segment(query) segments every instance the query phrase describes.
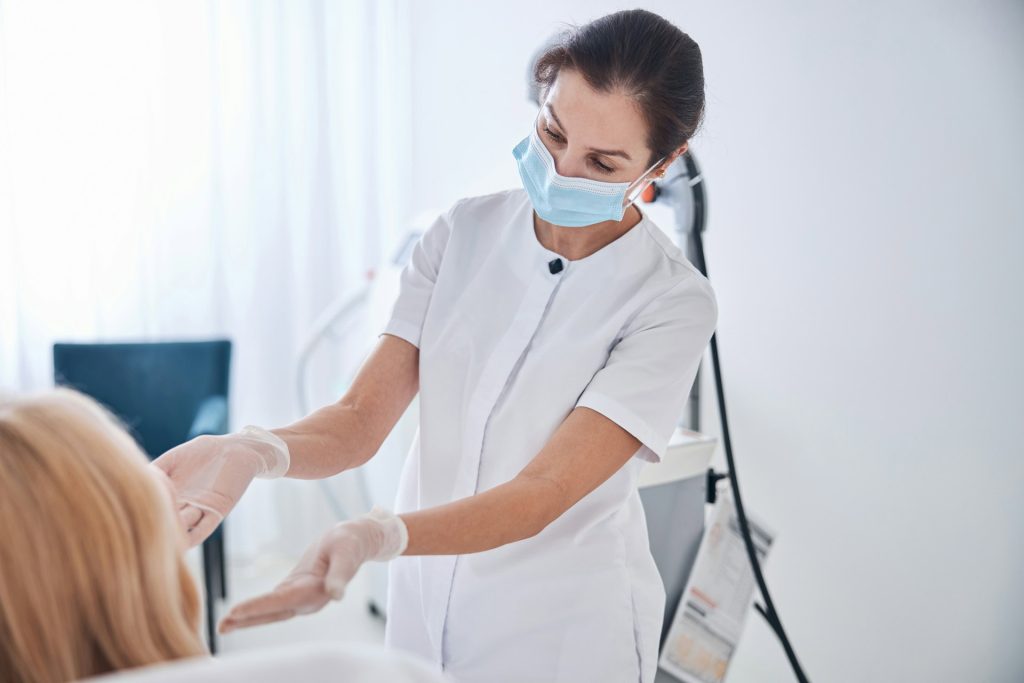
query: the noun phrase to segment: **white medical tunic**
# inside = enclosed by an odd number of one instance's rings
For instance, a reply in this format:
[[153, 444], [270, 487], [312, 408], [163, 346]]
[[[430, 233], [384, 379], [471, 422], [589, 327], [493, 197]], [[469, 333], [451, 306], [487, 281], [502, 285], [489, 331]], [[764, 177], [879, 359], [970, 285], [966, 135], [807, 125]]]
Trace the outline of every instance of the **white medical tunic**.
[[[394, 510], [399, 513], [428, 508], [480, 493], [512, 479], [534, 458], [573, 409], [580, 405], [600, 412], [635, 436], [642, 444], [627, 464], [534, 537], [484, 552], [454, 556], [402, 556], [390, 562], [385, 644], [418, 654], [460, 683], [653, 682], [665, 604], [665, 589], [651, 554], [636, 478], [643, 464], [660, 460], [681, 413], [717, 319], [717, 303], [711, 285], [646, 214], [630, 231], [585, 258], [570, 261], [543, 246], [535, 236], [532, 206], [524, 189], [516, 189], [460, 200], [434, 222], [418, 242], [402, 274], [399, 293], [384, 330], [419, 347], [419, 426], [401, 475]], [[553, 273], [548, 263], [558, 258], [564, 267]]]

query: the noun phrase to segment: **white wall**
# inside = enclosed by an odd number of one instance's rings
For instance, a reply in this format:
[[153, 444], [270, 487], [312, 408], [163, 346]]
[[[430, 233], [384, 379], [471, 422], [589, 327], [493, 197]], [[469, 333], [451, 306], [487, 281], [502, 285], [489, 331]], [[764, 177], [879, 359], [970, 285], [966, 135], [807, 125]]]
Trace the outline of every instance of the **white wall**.
[[[766, 573], [777, 606], [810, 678], [816, 681], [1024, 681], [1024, 546], [1020, 539], [1024, 510], [1024, 420], [1020, 419], [1024, 337], [1024, 269], [1014, 267], [1024, 250], [1024, 5], [1018, 2], [846, 2], [647, 3], [696, 39], [704, 52], [708, 98], [707, 125], [693, 146], [706, 172], [710, 194], [709, 265], [720, 303], [719, 339], [736, 453], [748, 506], [781, 533]], [[434, 1], [414, 4], [414, 208], [444, 209], [458, 197], [518, 185], [510, 148], [526, 134], [534, 109], [525, 97], [527, 60], [560, 21], [583, 22], [622, 7], [610, 2], [520, 0], [512, 4]], [[765, 624], [754, 614], [730, 673], [730, 681], [790, 681], [784, 654]]]

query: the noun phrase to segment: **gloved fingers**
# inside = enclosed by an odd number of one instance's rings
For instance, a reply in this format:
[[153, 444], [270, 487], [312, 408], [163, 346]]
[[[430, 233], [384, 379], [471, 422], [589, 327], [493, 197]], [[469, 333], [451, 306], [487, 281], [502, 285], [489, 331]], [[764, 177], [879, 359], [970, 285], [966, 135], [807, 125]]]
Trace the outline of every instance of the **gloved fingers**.
[[239, 628], [243, 628], [281, 621], [294, 617], [296, 612], [290, 609], [286, 609], [275, 612], [265, 613], [244, 618], [235, 618], [230, 615], [223, 618], [218, 625], [218, 632], [222, 635]]
[[193, 547], [201, 543], [212, 534], [223, 520], [223, 516], [216, 510], [191, 502], [185, 502], [183, 507], [179, 509], [179, 517], [186, 526], [189, 547]]
[[202, 509], [181, 500], [178, 507], [178, 517], [187, 532], [198, 524], [204, 513]]
[[320, 579], [309, 576], [299, 580], [280, 585], [272, 591], [241, 602], [230, 610], [226, 618], [235, 622], [244, 622], [267, 615], [290, 611], [297, 614], [318, 611], [328, 600], [323, 593]]
[[147, 470], [153, 475], [168, 492], [172, 500], [177, 500], [177, 488], [164, 469], [156, 466], [151, 461], [147, 466]]
[[194, 510], [187, 512], [182, 521], [190, 531], [190, 540], [194, 545], [207, 537], [233, 508], [255, 476], [266, 469], [262, 457], [248, 445], [253, 439], [234, 436], [201, 436], [173, 448], [152, 461], [153, 468], [165, 472], [174, 488], [179, 505], [186, 503], [205, 511], [216, 512], [213, 520]]
[[154, 459], [149, 464], [158, 468], [170, 476], [174, 460], [174, 456], [167, 457], [169, 453], [175, 449], [171, 449]]

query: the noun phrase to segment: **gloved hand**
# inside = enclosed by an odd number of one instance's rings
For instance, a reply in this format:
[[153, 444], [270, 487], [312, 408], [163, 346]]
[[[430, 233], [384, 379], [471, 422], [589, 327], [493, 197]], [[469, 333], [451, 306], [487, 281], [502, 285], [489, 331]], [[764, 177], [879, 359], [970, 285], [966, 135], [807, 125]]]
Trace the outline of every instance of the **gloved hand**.
[[288, 471], [290, 460], [287, 444], [277, 436], [261, 428], [250, 425], [235, 433], [224, 435], [202, 435], [169, 450], [153, 461], [152, 465], [164, 470], [177, 491], [179, 516], [188, 532], [189, 544], [194, 547], [210, 535], [239, 500], [253, 478], [278, 478]]
[[291, 573], [270, 592], [238, 604], [220, 621], [218, 629], [221, 634], [235, 629], [264, 624], [318, 611], [330, 601], [342, 598], [349, 583], [361, 565], [367, 561], [388, 561], [402, 554], [408, 545], [408, 529], [401, 518], [377, 505], [372, 510], [359, 517], [338, 524], [308, 548]]

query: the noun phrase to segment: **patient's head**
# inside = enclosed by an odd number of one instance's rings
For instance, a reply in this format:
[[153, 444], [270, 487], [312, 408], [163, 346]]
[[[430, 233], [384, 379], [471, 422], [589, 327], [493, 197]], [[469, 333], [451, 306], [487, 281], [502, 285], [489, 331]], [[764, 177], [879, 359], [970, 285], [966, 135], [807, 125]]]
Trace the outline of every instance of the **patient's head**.
[[171, 491], [115, 418], [92, 399], [70, 389], [58, 389], [43, 395], [19, 398], [0, 397], [0, 681], [65, 681], [205, 653], [198, 635], [199, 596], [183, 559], [187, 541], [174, 513]]

